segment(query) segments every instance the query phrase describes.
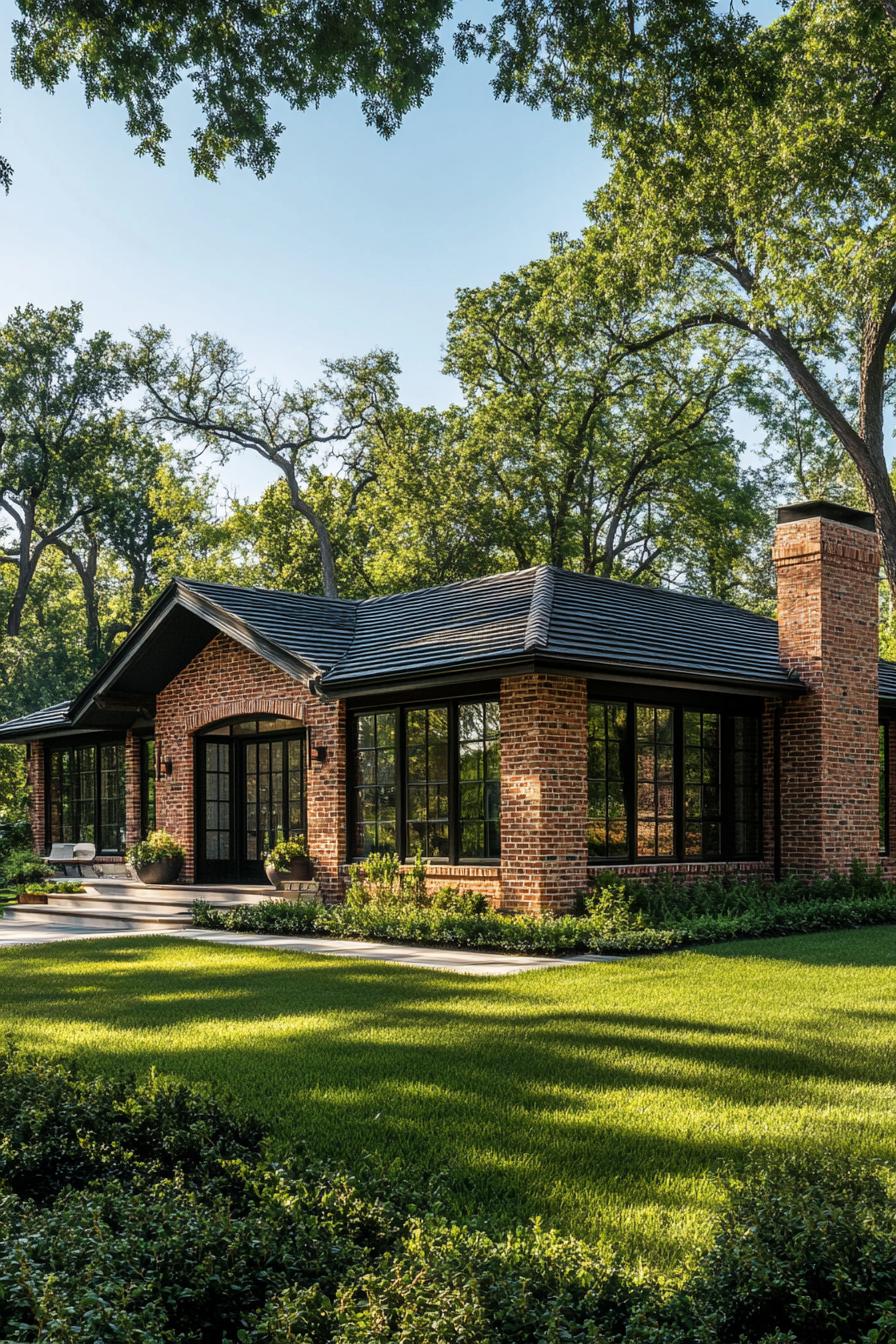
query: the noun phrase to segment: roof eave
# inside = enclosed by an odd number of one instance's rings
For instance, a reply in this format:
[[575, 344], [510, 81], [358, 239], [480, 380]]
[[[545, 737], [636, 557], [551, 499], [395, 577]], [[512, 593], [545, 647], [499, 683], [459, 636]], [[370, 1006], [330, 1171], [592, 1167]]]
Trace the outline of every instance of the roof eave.
[[682, 689], [700, 689], [732, 694], [752, 694], [770, 698], [789, 698], [805, 693], [805, 685], [794, 679], [780, 681], [751, 677], [705, 675], [695, 672], [549, 655], [539, 651], [528, 651], [519, 655], [493, 659], [482, 659], [435, 670], [431, 673], [411, 672], [400, 676], [394, 674], [353, 679], [322, 678], [322, 691], [336, 700], [375, 692], [380, 694], [456, 684], [488, 677], [519, 675], [543, 670], [604, 680]]
[[321, 669], [315, 664], [286, 651], [260, 635], [250, 625], [201, 595], [176, 578], [164, 590], [104, 666], [72, 702], [69, 718], [75, 726], [96, 700], [140, 652], [173, 608], [181, 606], [291, 676], [309, 683], [320, 678]]

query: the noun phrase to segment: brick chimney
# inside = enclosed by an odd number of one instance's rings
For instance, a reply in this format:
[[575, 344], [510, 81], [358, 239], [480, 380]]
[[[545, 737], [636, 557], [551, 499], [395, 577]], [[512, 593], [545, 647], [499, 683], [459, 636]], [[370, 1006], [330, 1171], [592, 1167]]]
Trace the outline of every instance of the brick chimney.
[[879, 858], [878, 783], [878, 647], [880, 554], [872, 514], [825, 502], [808, 502], [779, 508], [773, 555], [776, 570], [780, 659], [807, 686], [807, 693], [786, 703], [781, 711], [779, 750], [780, 859], [783, 872], [810, 873], [848, 870], [854, 858], [872, 866]]

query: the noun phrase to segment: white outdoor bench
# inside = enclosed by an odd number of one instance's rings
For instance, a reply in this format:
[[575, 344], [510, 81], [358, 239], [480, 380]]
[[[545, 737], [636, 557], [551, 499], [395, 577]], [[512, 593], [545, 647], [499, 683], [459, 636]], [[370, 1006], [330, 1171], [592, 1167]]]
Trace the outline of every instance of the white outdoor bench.
[[45, 861], [48, 865], [61, 867], [64, 876], [69, 875], [67, 869], [72, 868], [77, 869], [77, 876], [84, 877], [83, 866], [92, 863], [96, 855], [96, 849], [95, 845], [85, 842], [75, 843], [56, 843], [51, 846], [51, 850]]

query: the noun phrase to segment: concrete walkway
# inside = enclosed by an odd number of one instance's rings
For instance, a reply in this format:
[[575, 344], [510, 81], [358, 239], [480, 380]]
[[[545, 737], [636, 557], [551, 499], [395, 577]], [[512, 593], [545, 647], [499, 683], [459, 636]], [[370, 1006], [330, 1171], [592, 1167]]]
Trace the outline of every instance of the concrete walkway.
[[[505, 976], [532, 970], [567, 967], [591, 962], [618, 961], [619, 957], [590, 955], [559, 957], [522, 956], [462, 949], [421, 947], [372, 941], [366, 942], [332, 939], [247, 934], [189, 928], [165, 931], [161, 936], [237, 946], [247, 946], [358, 959], [382, 961], [405, 966], [483, 976]], [[142, 936], [160, 936], [160, 932], [140, 928], [116, 930], [86, 930], [82, 927], [54, 922], [52, 928], [45, 924], [7, 921], [0, 918], [0, 947], [54, 942], [63, 940]]]
[[537, 957], [443, 947], [439, 948], [397, 944], [375, 941], [355, 941], [314, 937], [299, 937], [249, 934], [212, 930], [189, 929], [172, 932], [169, 936], [207, 942], [224, 943], [233, 945], [275, 948], [279, 950], [382, 961], [434, 970], [446, 970], [474, 975], [497, 976], [509, 975], [531, 970], [566, 967], [598, 961], [618, 961], [622, 957], [587, 955], [563, 957]]

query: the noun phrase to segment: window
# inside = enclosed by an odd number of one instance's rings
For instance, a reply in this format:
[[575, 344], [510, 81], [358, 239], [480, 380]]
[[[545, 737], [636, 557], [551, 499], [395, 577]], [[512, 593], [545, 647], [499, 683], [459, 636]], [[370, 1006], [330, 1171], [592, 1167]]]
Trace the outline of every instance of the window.
[[733, 856], [739, 858], [755, 856], [761, 853], [761, 786], [760, 721], [756, 716], [736, 715], [730, 721], [732, 770]]
[[206, 859], [214, 861], [231, 859], [231, 799], [230, 788], [231, 742], [209, 738], [203, 740], [204, 788], [205, 811], [204, 824], [204, 854]]
[[500, 856], [500, 729], [498, 704], [490, 699], [364, 711], [354, 717], [354, 750], [352, 850], [359, 857], [378, 850], [397, 850], [408, 859], [419, 850], [426, 859], [453, 862], [495, 860]]
[[156, 829], [156, 781], [155, 738], [147, 738], [140, 741], [140, 789], [141, 811], [141, 835], [144, 839], [150, 832]]
[[406, 714], [407, 816], [406, 854], [413, 855], [420, 849], [425, 858], [447, 858], [449, 851], [449, 785], [448, 774], [449, 734], [447, 706], [408, 710]]
[[598, 859], [628, 856], [628, 827], [625, 796], [624, 746], [626, 737], [627, 707], [624, 703], [593, 703], [589, 704], [589, 748], [588, 769], [589, 853]]
[[499, 856], [500, 769], [499, 712], [497, 703], [485, 702], [458, 706], [459, 852], [462, 858], [495, 858]]
[[684, 851], [686, 856], [712, 859], [722, 857], [721, 816], [721, 743], [719, 714], [685, 710], [683, 716], [684, 827]]
[[589, 858], [595, 862], [630, 860], [713, 860], [761, 856], [761, 723], [757, 714], [730, 714], [721, 709], [614, 701], [592, 701], [589, 706], [588, 796], [589, 800]]
[[386, 850], [395, 850], [397, 846], [397, 812], [396, 808], [397, 716], [395, 710], [357, 715], [355, 720], [356, 740], [355, 771], [356, 775], [354, 852], [359, 855]]
[[100, 839], [99, 848], [104, 851], [123, 851], [125, 841], [124, 750], [121, 742], [100, 744], [99, 753], [99, 831]]
[[888, 724], [881, 723], [879, 727], [879, 844], [881, 853], [889, 853], [889, 759]]
[[638, 857], [671, 857], [674, 853], [673, 709], [639, 704], [636, 708], [636, 789], [637, 809], [636, 852]]
[[124, 744], [120, 741], [49, 748], [49, 842], [75, 843], [84, 842], [94, 843], [100, 852], [120, 852], [124, 846], [125, 785], [124, 778]]

